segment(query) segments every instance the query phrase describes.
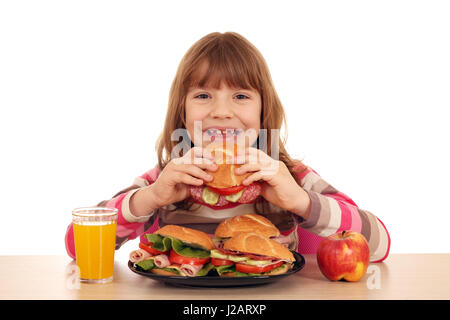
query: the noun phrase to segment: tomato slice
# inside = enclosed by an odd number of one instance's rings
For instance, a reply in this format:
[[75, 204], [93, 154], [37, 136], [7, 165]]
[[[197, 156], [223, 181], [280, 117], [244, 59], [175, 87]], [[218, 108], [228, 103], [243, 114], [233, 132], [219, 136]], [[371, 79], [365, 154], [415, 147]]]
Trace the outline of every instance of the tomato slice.
[[231, 195], [236, 193], [244, 189], [246, 187], [243, 185], [239, 185], [241, 186], [237, 186], [226, 188], [218, 188], [208, 187], [210, 190], [221, 195]]
[[155, 250], [152, 246], [153, 242], [152, 244], [151, 242], [147, 245], [143, 243], [139, 243], [139, 248], [140, 248], [153, 255], [155, 255], [164, 254], [168, 252], [166, 251], [160, 251], [156, 249]]
[[171, 250], [170, 253], [169, 257], [169, 261], [176, 264], [180, 264], [201, 265], [206, 263], [211, 259], [209, 258], [201, 258], [185, 257], [178, 254], [173, 250]]
[[272, 270], [283, 265], [284, 261], [280, 261], [280, 262], [274, 264], [263, 266], [256, 266], [239, 263], [236, 264], [236, 271], [238, 271], [244, 273], [264, 273]]
[[215, 266], [222, 266], [229, 265], [233, 265], [234, 263], [233, 261], [224, 259], [216, 258], [211, 258], [211, 264]]

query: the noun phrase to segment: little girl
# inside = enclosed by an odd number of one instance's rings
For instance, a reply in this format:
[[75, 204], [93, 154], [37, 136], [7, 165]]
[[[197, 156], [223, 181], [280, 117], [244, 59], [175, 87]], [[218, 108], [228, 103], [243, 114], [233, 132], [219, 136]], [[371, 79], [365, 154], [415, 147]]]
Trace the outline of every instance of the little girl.
[[[139, 236], [142, 242], [146, 242], [145, 234], [150, 233], [167, 224], [182, 225], [212, 234], [219, 223], [225, 219], [247, 213], [257, 213], [265, 216], [279, 228], [288, 247], [304, 254], [315, 253], [321, 239], [339, 231], [351, 230], [363, 233], [369, 244], [371, 262], [380, 262], [388, 256], [390, 245], [390, 237], [383, 223], [371, 212], [360, 209], [351, 198], [334, 188], [319, 176], [316, 171], [289, 156], [279, 135], [271, 135], [285, 123], [284, 110], [276, 92], [266, 63], [259, 51], [246, 39], [239, 34], [231, 32], [221, 33], [216, 32], [207, 35], [195, 43], [186, 53], [179, 66], [171, 87], [164, 129], [157, 142], [158, 165], [137, 177], [131, 186], [119, 192], [109, 200], [101, 201], [98, 206], [115, 207], [119, 210], [116, 240], [116, 249], [126, 242]], [[247, 185], [259, 180], [262, 194], [252, 204], [230, 203], [223, 206], [213, 206], [194, 200], [190, 193], [190, 186], [199, 186], [213, 178], [206, 171], [217, 171], [217, 167], [201, 150], [215, 139], [222, 139], [220, 132], [234, 134], [249, 131], [266, 133], [265, 141], [258, 136], [246, 150], [248, 154], [256, 155], [265, 162], [244, 163], [236, 174], [252, 173], [242, 184]], [[67, 230], [65, 240], [68, 255], [75, 258], [72, 223]], [[198, 161], [188, 163], [176, 161], [180, 157], [174, 149], [181, 145], [183, 150], [189, 150], [183, 157], [196, 157]], [[193, 138], [197, 124], [201, 126], [202, 146], [195, 145], [199, 140]], [[174, 140], [174, 132], [184, 129], [181, 142]], [[272, 146], [277, 143], [277, 153], [273, 157]], [[268, 171], [263, 168], [268, 164], [277, 170]], [[258, 145], [264, 145], [264, 151], [257, 149]]]

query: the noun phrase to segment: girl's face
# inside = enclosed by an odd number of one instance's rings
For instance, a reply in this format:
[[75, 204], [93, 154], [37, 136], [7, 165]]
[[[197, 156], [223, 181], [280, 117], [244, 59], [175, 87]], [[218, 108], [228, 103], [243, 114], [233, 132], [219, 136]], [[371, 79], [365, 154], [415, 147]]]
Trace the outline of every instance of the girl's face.
[[[210, 142], [229, 141], [235, 141], [245, 133], [249, 139], [250, 147], [255, 142], [259, 132], [260, 127], [261, 105], [261, 97], [258, 91], [253, 89], [252, 90], [228, 87], [223, 81], [221, 87], [217, 89], [206, 87], [203, 88], [195, 87], [190, 88], [186, 96], [185, 108], [186, 116], [186, 128], [192, 141], [198, 146], [198, 140], [194, 140], [194, 124], [197, 126], [201, 125], [202, 143], [205, 148]], [[198, 134], [200, 127], [197, 127], [195, 132]], [[256, 135], [248, 135], [253, 131]]]

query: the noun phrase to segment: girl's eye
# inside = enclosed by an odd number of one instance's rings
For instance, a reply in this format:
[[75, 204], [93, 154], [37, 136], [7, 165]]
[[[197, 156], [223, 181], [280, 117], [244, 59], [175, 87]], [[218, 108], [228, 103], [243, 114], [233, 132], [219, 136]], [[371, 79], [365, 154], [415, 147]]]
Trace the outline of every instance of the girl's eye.
[[196, 98], [205, 99], [207, 99], [209, 96], [206, 94], [200, 94], [196, 96]]
[[[202, 93], [204, 94], [199, 94], [194, 98], [204, 99], [208, 99], [210, 95]], [[249, 99], [249, 97], [243, 94], [239, 94], [234, 97], [237, 98], [239, 100], [245, 99]]]
[[247, 96], [242, 94], [239, 94], [235, 97], [240, 100], [243, 99], [248, 99], [248, 97]]

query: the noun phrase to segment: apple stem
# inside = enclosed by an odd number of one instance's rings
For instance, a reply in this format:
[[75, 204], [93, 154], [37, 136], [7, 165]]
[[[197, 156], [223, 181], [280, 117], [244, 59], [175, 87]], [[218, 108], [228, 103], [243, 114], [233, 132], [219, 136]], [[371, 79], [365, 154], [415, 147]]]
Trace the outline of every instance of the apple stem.
[[346, 230], [342, 231], [342, 237], [344, 237], [345, 231]]

